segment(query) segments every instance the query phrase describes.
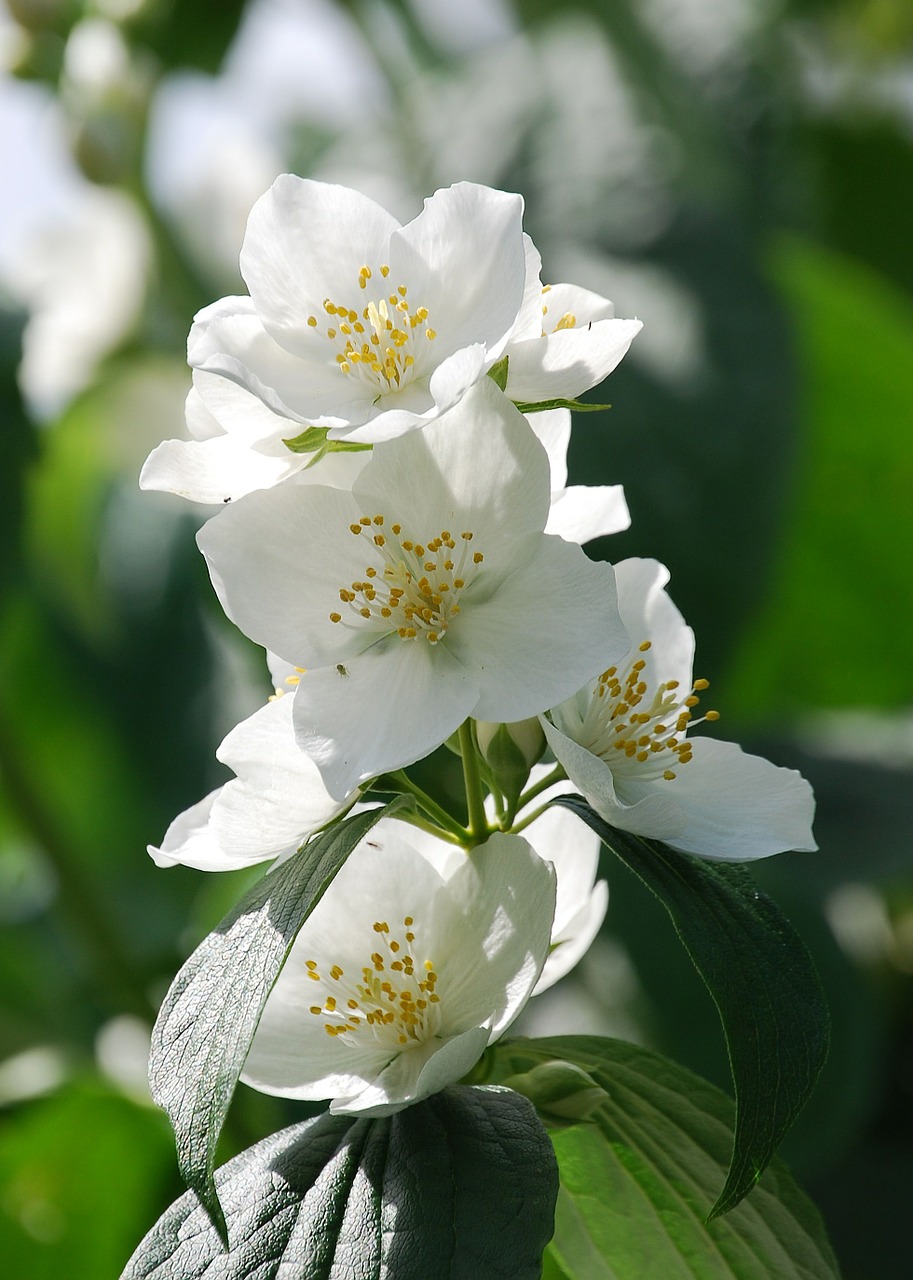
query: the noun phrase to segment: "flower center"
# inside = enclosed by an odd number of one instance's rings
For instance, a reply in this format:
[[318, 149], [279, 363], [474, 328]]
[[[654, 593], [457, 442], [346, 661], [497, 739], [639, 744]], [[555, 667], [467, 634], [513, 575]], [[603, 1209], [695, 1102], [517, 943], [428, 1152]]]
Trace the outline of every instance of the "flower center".
[[[362, 627], [367, 623], [385, 634], [395, 631], [403, 639], [423, 639], [433, 645], [439, 641], [460, 609], [458, 601], [462, 593], [471, 583], [484, 559], [483, 552], [469, 550], [474, 532], [464, 531], [456, 538], [446, 529], [423, 544], [403, 537], [401, 525], [396, 522], [387, 527], [382, 514], [363, 516], [349, 527], [352, 534], [369, 540], [377, 563], [366, 565], [363, 578], [339, 589], [339, 598]], [[332, 623], [343, 623], [343, 613], [335, 611], [328, 614]]]
[[336, 963], [324, 975], [313, 958], [305, 962], [310, 980], [323, 985], [323, 1002], [309, 1006], [310, 1014], [321, 1019], [328, 1036], [343, 1037], [346, 1043], [369, 1039], [395, 1049], [423, 1043], [437, 1033], [440, 1025], [440, 998], [436, 991], [438, 977], [432, 959], [416, 959], [414, 917], [404, 916], [402, 932], [395, 936], [386, 921], [374, 921], [373, 926], [377, 948], [370, 956], [370, 962], [361, 968], [359, 979], [351, 977]]
[[[408, 287], [400, 283], [387, 294], [379, 294], [366, 304], [357, 308], [329, 298], [324, 300], [323, 309], [328, 320], [323, 332], [334, 348], [336, 363], [343, 374], [356, 377], [382, 393], [397, 391], [411, 382], [422, 359], [422, 345], [437, 338], [437, 332], [428, 325], [428, 309], [423, 306], [412, 307], [408, 299]], [[376, 273], [366, 264], [359, 270], [358, 287], [364, 291]], [[389, 266], [383, 265], [378, 268], [378, 276], [385, 282], [389, 274]], [[319, 329], [321, 324], [317, 316], [310, 315], [307, 322], [312, 329]]]
[[[542, 302], [542, 336], [544, 337], [561, 330], [575, 328], [577, 322], [574, 313], [566, 312], [556, 320], [553, 315], [549, 317], [549, 306], [547, 301]], [[543, 299], [550, 292], [551, 286], [547, 285], [542, 288]]]
[[[676, 768], [687, 764], [692, 759], [692, 747], [686, 736], [687, 730], [704, 721], [715, 721], [720, 717], [718, 711], [708, 711], [698, 720], [693, 720], [693, 710], [701, 702], [698, 693], [710, 687], [706, 679], [695, 680], [687, 696], [682, 697], [678, 680], [657, 683], [651, 690], [649, 677], [645, 678], [646, 661], [637, 657], [621, 674], [614, 665], [600, 676], [594, 689], [583, 725], [581, 744], [606, 761], [615, 773], [627, 773], [641, 777], [675, 780]], [[642, 654], [651, 648], [651, 641], [645, 640], [637, 650]]]

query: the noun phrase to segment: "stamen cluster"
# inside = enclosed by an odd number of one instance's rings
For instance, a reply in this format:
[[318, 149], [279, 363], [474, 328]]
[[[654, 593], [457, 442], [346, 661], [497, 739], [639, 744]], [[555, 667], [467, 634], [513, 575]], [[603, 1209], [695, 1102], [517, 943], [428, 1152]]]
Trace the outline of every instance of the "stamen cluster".
[[[437, 984], [438, 978], [433, 961], [426, 959], [419, 963], [415, 957], [414, 917], [408, 915], [403, 918], [404, 935], [393, 937], [387, 921], [375, 921], [372, 928], [385, 952], [376, 949], [370, 956], [370, 963], [361, 968], [361, 982], [348, 980], [343, 969], [335, 963], [330, 969], [327, 978], [322, 977], [316, 961], [311, 958], [305, 962], [308, 977], [336, 993], [327, 995], [323, 1003], [309, 1006], [310, 1014], [323, 1020], [325, 1032], [331, 1036], [369, 1035], [400, 1047], [413, 1043], [422, 1043], [435, 1034], [439, 1024]], [[425, 975], [414, 982], [417, 971]]]
[[[326, 297], [322, 306], [330, 322], [324, 330], [326, 338], [338, 349], [334, 359], [343, 374], [356, 376], [385, 392], [402, 388], [414, 377], [419, 336], [433, 342], [438, 332], [427, 325], [429, 310], [422, 305], [412, 309], [407, 297], [408, 285], [400, 284], [387, 295], [378, 296], [359, 308]], [[359, 270], [358, 287], [364, 291], [375, 273], [366, 265]], [[310, 328], [317, 329], [320, 323], [315, 315], [309, 315], [307, 323]], [[389, 275], [389, 265], [380, 265], [379, 274], [384, 281]]]
[[[473, 579], [478, 566], [484, 562], [484, 553], [469, 550], [474, 534], [468, 530], [459, 533], [460, 550], [455, 560], [457, 541], [448, 529], [443, 530], [423, 544], [402, 536], [402, 526], [395, 522], [387, 526], [383, 514], [362, 517], [349, 526], [351, 534], [370, 539], [380, 565], [366, 565], [363, 578], [339, 589], [339, 599], [358, 620], [378, 624], [384, 632], [395, 631], [402, 639], [423, 639], [433, 645], [439, 641], [460, 609], [458, 599]], [[344, 617], [338, 610], [328, 614], [332, 623], [341, 623]]]
[[[637, 657], [621, 674], [615, 665], [601, 674], [594, 689], [584, 724], [583, 739], [589, 750], [603, 758], [616, 771], [623, 770], [625, 760], [636, 762], [638, 776], [655, 776], [671, 782], [676, 776], [675, 768], [688, 764], [692, 758], [692, 745], [685, 735], [695, 724], [719, 719], [718, 711], [706, 711], [700, 720], [693, 720], [693, 711], [701, 701], [698, 695], [710, 686], [706, 679], [697, 679], [684, 699], [679, 694], [679, 680], [673, 680], [657, 683], [651, 693], [649, 678], [645, 678], [647, 662]], [[638, 653], [646, 653], [652, 646], [648, 639], [639, 646]], [[643, 769], [651, 761], [656, 768]]]

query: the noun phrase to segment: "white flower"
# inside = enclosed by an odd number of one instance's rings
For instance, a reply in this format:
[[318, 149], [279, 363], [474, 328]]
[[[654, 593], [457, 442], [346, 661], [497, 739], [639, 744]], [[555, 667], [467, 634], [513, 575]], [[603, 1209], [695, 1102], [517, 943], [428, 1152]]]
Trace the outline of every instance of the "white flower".
[[[532, 994], [537, 995], [553, 985], [573, 969], [592, 944], [606, 915], [608, 903], [608, 884], [604, 881], [596, 882], [601, 841], [592, 830], [569, 810], [554, 805], [535, 819], [524, 831], [524, 836], [539, 855], [553, 866], [556, 874], [556, 905], [548, 958]], [[565, 783], [545, 792], [539, 802], [572, 789]], [[533, 784], [549, 771], [549, 766], [535, 766], [529, 779]]]
[[347, 188], [283, 175], [253, 207], [240, 261], [251, 297], [226, 297], [200, 312], [191, 331], [187, 355], [194, 372], [194, 392], [188, 404], [189, 440], [167, 440], [150, 455], [141, 478], [142, 487], [168, 490], [206, 502], [219, 502], [279, 483], [308, 466], [314, 455], [294, 453], [284, 444], [312, 426], [326, 427], [336, 441], [378, 443], [424, 426], [450, 409], [505, 354], [510, 355], [509, 395], [530, 400], [575, 394], [601, 380], [620, 361], [641, 323], [613, 319], [610, 302], [564, 284], [545, 294], [539, 281], [539, 256], [522, 232], [522, 198], [468, 182], [435, 192], [418, 216], [404, 227], [371, 200]]
[[[620, 611], [633, 643], [626, 657], [541, 719], [554, 755], [594, 808], [614, 827], [661, 840], [675, 848], [714, 860], [748, 860], [787, 850], [812, 850], [817, 848], [810, 829], [815, 805], [810, 785], [796, 772], [744, 753], [736, 744], [687, 735], [701, 721], [693, 718], [707, 681], [693, 679], [694, 635], [664, 590], [669, 571], [655, 561], [632, 559], [616, 565]], [[703, 714], [706, 720], [717, 719], [716, 711]]]
[[331, 1112], [372, 1116], [391, 1114], [464, 1077], [491, 1042], [502, 1034], [524, 1006], [540, 974], [547, 953], [555, 901], [554, 872], [520, 837], [497, 834], [467, 855], [456, 851], [443, 875], [407, 841], [402, 824], [383, 819], [350, 856], [302, 928], [264, 1008], [241, 1079], [262, 1092], [303, 1099], [331, 1099]]
[[292, 722], [293, 698], [285, 695], [272, 700], [230, 731], [216, 752], [217, 757], [238, 775], [178, 816], [169, 827], [160, 847], [148, 846], [149, 853], [159, 867], [180, 864], [208, 871], [233, 870], [292, 853], [310, 834], [334, 817], [345, 806], [328, 795], [315, 765], [296, 744]]
[[582, 544], [594, 538], [622, 531], [630, 526], [630, 517], [622, 486], [567, 486], [567, 453], [571, 429], [571, 412], [564, 408], [528, 414], [527, 420], [547, 452], [550, 466], [551, 506], [545, 532]]
[[293, 698], [296, 739], [319, 766], [328, 790], [340, 799], [368, 777], [412, 763], [439, 745], [468, 717], [502, 721], [525, 719], [568, 696], [629, 642], [617, 614], [612, 566], [590, 562], [578, 547], [543, 532], [549, 509], [548, 458], [524, 419], [486, 378], [444, 420], [375, 449], [349, 493], [316, 485], [250, 494], [209, 521], [197, 536], [225, 611], [246, 634], [290, 664], [308, 669]]
[[526, 237], [526, 287], [523, 306], [505, 351], [509, 359], [506, 394], [516, 402], [538, 402], [553, 398], [573, 398], [598, 384], [614, 370], [624, 356], [642, 326], [641, 321], [615, 319], [613, 304], [601, 296], [571, 284], [542, 285], [540, 279], [541, 259], [531, 241]]
[[189, 359], [195, 368], [218, 373], [249, 392], [285, 419], [281, 435], [297, 434], [294, 423], [335, 427], [334, 434], [377, 442], [422, 425], [450, 407], [500, 358], [524, 298], [525, 270], [521, 197], [462, 182], [430, 196], [418, 217], [404, 227], [372, 200], [348, 188], [282, 175], [252, 209], [241, 254], [241, 269], [251, 297], [223, 299], [200, 314], [190, 338]]
[[[569, 810], [551, 806], [523, 831], [523, 837], [537, 854], [554, 868], [556, 879], [556, 902], [548, 957], [532, 994], [537, 995], [552, 986], [575, 966], [590, 947], [605, 917], [608, 903], [608, 887], [605, 881], [596, 882], [601, 841], [593, 831]], [[442, 876], [448, 875], [464, 856], [460, 850], [432, 834], [416, 828], [409, 831], [409, 841]], [[564, 781], [546, 790], [537, 803], [575, 789]], [[536, 783], [550, 771], [550, 766], [533, 766], [529, 783]], [[494, 820], [494, 808], [489, 796], [486, 807], [489, 819]]]
[[295, 453], [283, 443], [283, 436], [298, 433], [299, 427], [280, 417], [252, 393], [221, 376], [195, 370], [185, 409], [189, 440], [167, 440], [158, 445], [147, 458], [140, 476], [141, 489], [170, 492], [199, 503], [225, 504], [256, 490], [267, 489], [285, 481], [314, 483], [349, 489], [370, 452], [335, 452], [319, 459], [319, 467], [314, 465], [316, 453]]

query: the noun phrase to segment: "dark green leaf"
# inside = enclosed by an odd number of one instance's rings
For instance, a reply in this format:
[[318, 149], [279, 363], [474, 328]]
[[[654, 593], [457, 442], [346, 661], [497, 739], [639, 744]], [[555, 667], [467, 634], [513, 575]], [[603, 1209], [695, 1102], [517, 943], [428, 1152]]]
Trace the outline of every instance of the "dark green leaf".
[[539, 1280], [543, 1249], [551, 1234], [557, 1180], [554, 1153], [530, 1103], [509, 1089], [457, 1086], [381, 1121], [323, 1115], [276, 1134], [228, 1163], [215, 1177], [228, 1228], [230, 1252], [224, 1254], [219, 1236], [192, 1193], [182, 1197], [162, 1217], [130, 1260], [121, 1280], [191, 1280], [216, 1274], [223, 1280], [300, 1276], [309, 1280], [359, 1280], [383, 1276], [390, 1280]]
[[537, 402], [514, 402], [517, 408], [524, 414], [546, 411], [562, 408], [582, 412], [591, 412], [606, 411], [613, 407], [609, 404], [600, 404], [559, 397]]
[[150, 1056], [150, 1084], [154, 1099], [167, 1111], [175, 1132], [179, 1166], [187, 1185], [197, 1193], [216, 1224], [222, 1226], [221, 1212], [212, 1180], [216, 1146], [237, 1080], [266, 1000], [297, 933], [353, 849], [380, 818], [412, 802], [400, 796], [386, 807], [365, 812], [333, 827], [304, 846], [297, 854], [260, 880], [196, 950], [177, 975], [163, 1003], [154, 1028]]
[[588, 1122], [552, 1132], [561, 1183], [556, 1209], [555, 1235], [548, 1248], [545, 1274], [575, 1280], [835, 1280], [839, 1272], [817, 1213], [779, 1160], [772, 1163], [749, 1199], [722, 1218], [707, 1220], [707, 1210], [724, 1171], [732, 1139], [733, 1111], [731, 1100], [712, 1085], [657, 1054], [616, 1040], [579, 1036], [499, 1043], [492, 1052], [493, 1079], [511, 1077], [563, 1057], [587, 1073], [604, 1091], [605, 1097]]
[[703, 861], [644, 838], [611, 828], [578, 796], [558, 800], [585, 821], [663, 903], [684, 946], [717, 1006], [728, 1048], [737, 1103], [735, 1132], [729, 1173], [711, 1216], [729, 1211], [752, 1188], [812, 1090], [828, 1053], [829, 1018], [818, 979], [805, 945], [771, 900], [759, 892], [743, 866]]

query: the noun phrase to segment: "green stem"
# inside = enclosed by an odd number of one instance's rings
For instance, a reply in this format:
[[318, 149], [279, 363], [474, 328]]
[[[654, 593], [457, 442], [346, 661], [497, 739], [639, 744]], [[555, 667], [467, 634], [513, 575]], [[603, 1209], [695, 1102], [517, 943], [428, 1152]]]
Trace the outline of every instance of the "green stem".
[[544, 791], [556, 783], [567, 779], [567, 775], [561, 764], [557, 764], [544, 778], [532, 786], [520, 796], [515, 807], [515, 811], [519, 811]]
[[465, 846], [473, 843], [472, 832], [460, 824], [445, 810], [415, 783], [404, 771], [400, 770], [389, 775], [407, 792], [415, 797], [419, 805], [438, 826], [455, 837], [457, 843]]
[[518, 834], [524, 830], [550, 807], [550, 801], [536, 808], [536, 809], [510, 828], [510, 834]]
[[436, 823], [424, 817], [419, 813], [405, 811], [397, 815], [398, 819], [416, 827], [433, 835], [439, 839], [458, 846], [463, 847], [468, 834], [463, 838], [444, 830]]
[[479, 763], [472, 731], [472, 720], [468, 719], [460, 726], [459, 734], [468, 816], [468, 829], [474, 843], [481, 843], [488, 834], [488, 824], [484, 806], [484, 797], [479, 768]]

